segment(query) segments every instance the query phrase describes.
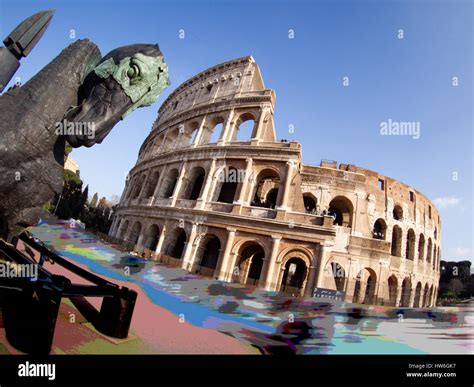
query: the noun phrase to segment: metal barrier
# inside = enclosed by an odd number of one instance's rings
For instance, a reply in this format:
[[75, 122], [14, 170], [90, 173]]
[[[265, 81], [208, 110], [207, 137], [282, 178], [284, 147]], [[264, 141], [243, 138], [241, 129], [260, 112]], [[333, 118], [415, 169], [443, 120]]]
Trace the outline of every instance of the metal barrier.
[[[16, 277], [4, 276], [0, 278], [0, 305], [7, 338], [11, 345], [23, 352], [30, 354], [48, 354], [51, 350], [59, 307], [62, 298], [69, 298], [84, 317], [100, 332], [106, 335], [117, 338], [127, 338], [137, 296], [136, 292], [125, 287], [121, 287], [90, 272], [61, 257], [31, 237], [25, 232], [18, 237], [28, 248], [36, 250], [40, 256], [39, 262], [20, 251], [15, 246], [0, 239], [0, 257], [16, 268], [23, 267], [35, 268], [36, 278], [31, 275]], [[92, 283], [93, 285], [74, 284], [66, 277], [52, 274], [42, 266], [46, 260], [53, 262]], [[84, 297], [102, 297], [103, 299], [99, 312]]]

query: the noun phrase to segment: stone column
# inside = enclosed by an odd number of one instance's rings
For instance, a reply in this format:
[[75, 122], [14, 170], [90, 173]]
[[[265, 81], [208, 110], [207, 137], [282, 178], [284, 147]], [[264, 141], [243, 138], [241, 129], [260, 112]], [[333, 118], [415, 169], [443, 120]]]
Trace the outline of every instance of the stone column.
[[322, 287], [323, 283], [324, 269], [328, 260], [329, 256], [329, 255], [332, 250], [333, 245], [327, 242], [323, 243], [325, 244], [320, 244], [318, 261], [319, 263], [318, 273], [317, 274], [316, 287]]
[[396, 298], [395, 307], [399, 307], [401, 303], [402, 288], [402, 284], [401, 283], [399, 287], [398, 284], [398, 280], [397, 282], [397, 291]]
[[166, 226], [165, 224], [162, 228], [155, 251], [155, 259], [157, 258], [158, 254], [160, 254], [162, 249], [163, 243], [166, 236]]
[[281, 236], [272, 236], [272, 246], [271, 250], [270, 257], [265, 257], [262, 268], [261, 272], [260, 281], [262, 287], [266, 290], [271, 291], [276, 289], [276, 283], [273, 282], [273, 277], [274, 277], [276, 261], [278, 256], [280, 243], [282, 238]]
[[255, 140], [259, 141], [261, 140], [260, 138], [262, 134], [263, 125], [265, 117], [268, 111], [268, 109], [264, 108], [262, 108], [261, 111], [258, 121], [254, 136], [251, 140]]
[[220, 257], [215, 270], [214, 276], [217, 276], [217, 279], [221, 281], [228, 281], [228, 277], [231, 277], [232, 272], [232, 268], [229, 276], [228, 270], [230, 254], [235, 236], [237, 230], [233, 228], [227, 228], [227, 239], [224, 250]]
[[177, 199], [178, 199], [182, 183], [184, 179], [184, 176], [186, 171], [186, 167], [187, 161], [185, 160], [184, 159], [178, 179], [174, 188], [173, 194], [172, 194], [170, 206], [175, 206]]
[[291, 183], [291, 180], [293, 176], [293, 167], [295, 166], [296, 162], [293, 160], [289, 160], [287, 163], [287, 169], [286, 174], [283, 191], [281, 198], [281, 202], [277, 209], [281, 210], [285, 210], [287, 209], [287, 205]]
[[218, 140], [217, 145], [224, 145], [231, 140], [231, 138], [234, 127], [233, 119], [234, 115], [234, 110], [232, 109], [229, 113], [228, 117], [223, 125], [223, 129], [222, 134], [220, 139]]
[[[140, 254], [143, 250], [143, 245], [145, 237], [145, 232], [141, 232], [138, 239], [136, 244], [135, 247], [135, 251], [139, 252]], [[143, 227], [144, 229], [146, 228], [144, 227]]]
[[200, 143], [202, 136], [203, 132], [205, 132], [206, 128], [205, 122], [206, 120], [206, 116], [204, 116], [201, 121], [197, 130], [197, 131], [193, 144], [190, 146], [194, 148], [198, 146]]
[[193, 223], [192, 226], [190, 234], [187, 242], [185, 248], [182, 260], [182, 264], [181, 268], [185, 269], [186, 270], [190, 270], [192, 267], [194, 262], [194, 256], [191, 256], [193, 247], [194, 241], [196, 237], [198, 223]]
[[312, 297], [314, 288], [315, 288], [316, 273], [316, 267], [314, 266], [310, 266], [309, 271], [307, 285], [305, 289], [305, 293], [304, 296], [307, 297]]
[[211, 165], [207, 174], [205, 183], [200, 196], [197, 200], [196, 203], [195, 208], [198, 209], [204, 209], [207, 201], [207, 197], [209, 192], [210, 187], [212, 184], [215, 178], [214, 174], [215, 172], [216, 163], [217, 159], [213, 157], [211, 164]]
[[249, 180], [251, 176], [252, 169], [253, 163], [253, 159], [251, 158], [246, 158], [246, 168], [245, 173], [244, 180], [242, 183], [240, 192], [239, 197], [237, 201], [237, 204], [246, 205], [248, 205], [249, 200], [247, 195], [246, 197], [246, 192], [248, 185]]

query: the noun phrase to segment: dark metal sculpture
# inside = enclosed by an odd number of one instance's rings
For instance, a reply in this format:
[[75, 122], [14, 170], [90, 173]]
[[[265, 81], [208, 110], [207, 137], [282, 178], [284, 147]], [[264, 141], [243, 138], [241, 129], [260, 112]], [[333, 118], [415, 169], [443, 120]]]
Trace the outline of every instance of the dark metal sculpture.
[[5, 47], [0, 47], [0, 91], [1, 93], [20, 66], [20, 59], [27, 56], [42, 36], [49, 24], [54, 13], [54, 11], [49, 10], [40, 12], [31, 16], [25, 20], [19, 25], [4, 40]]
[[136, 44], [115, 49], [102, 59], [98, 47], [88, 40], [78, 40], [69, 46], [22, 87], [16, 88], [0, 96], [0, 237], [9, 238], [20, 233], [25, 227], [37, 224], [41, 206], [62, 190], [64, 153], [66, 138], [73, 147], [85, 146], [89, 147], [102, 141], [116, 123], [136, 108], [152, 104], [168, 83], [167, 68], [158, 45]]

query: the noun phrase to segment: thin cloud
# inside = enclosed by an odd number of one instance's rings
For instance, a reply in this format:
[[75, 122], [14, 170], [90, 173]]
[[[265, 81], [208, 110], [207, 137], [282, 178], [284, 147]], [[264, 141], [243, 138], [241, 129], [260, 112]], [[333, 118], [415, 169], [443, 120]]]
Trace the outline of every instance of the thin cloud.
[[436, 205], [438, 208], [442, 209], [450, 207], [454, 207], [458, 205], [459, 204], [461, 200], [459, 197], [453, 196], [447, 196], [443, 197], [435, 198], [433, 201]]

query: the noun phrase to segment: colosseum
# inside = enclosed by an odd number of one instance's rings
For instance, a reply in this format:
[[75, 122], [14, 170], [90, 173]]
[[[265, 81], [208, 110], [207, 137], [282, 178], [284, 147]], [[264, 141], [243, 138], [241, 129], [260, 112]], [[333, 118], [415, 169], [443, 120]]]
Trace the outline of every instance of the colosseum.
[[122, 241], [143, 256], [199, 274], [228, 282], [235, 282], [301, 297], [312, 297], [315, 287], [339, 291], [346, 302], [406, 307], [424, 307], [434, 305], [438, 291], [440, 254], [440, 217], [436, 208], [423, 194], [397, 180], [351, 164], [322, 161], [319, 166], [303, 164], [301, 143], [276, 138], [273, 116], [276, 92], [265, 87], [259, 68], [253, 58], [248, 56], [223, 63], [201, 72], [175, 89], [161, 106], [151, 131], [141, 147], [136, 165], [131, 169], [109, 233], [111, 237]]

